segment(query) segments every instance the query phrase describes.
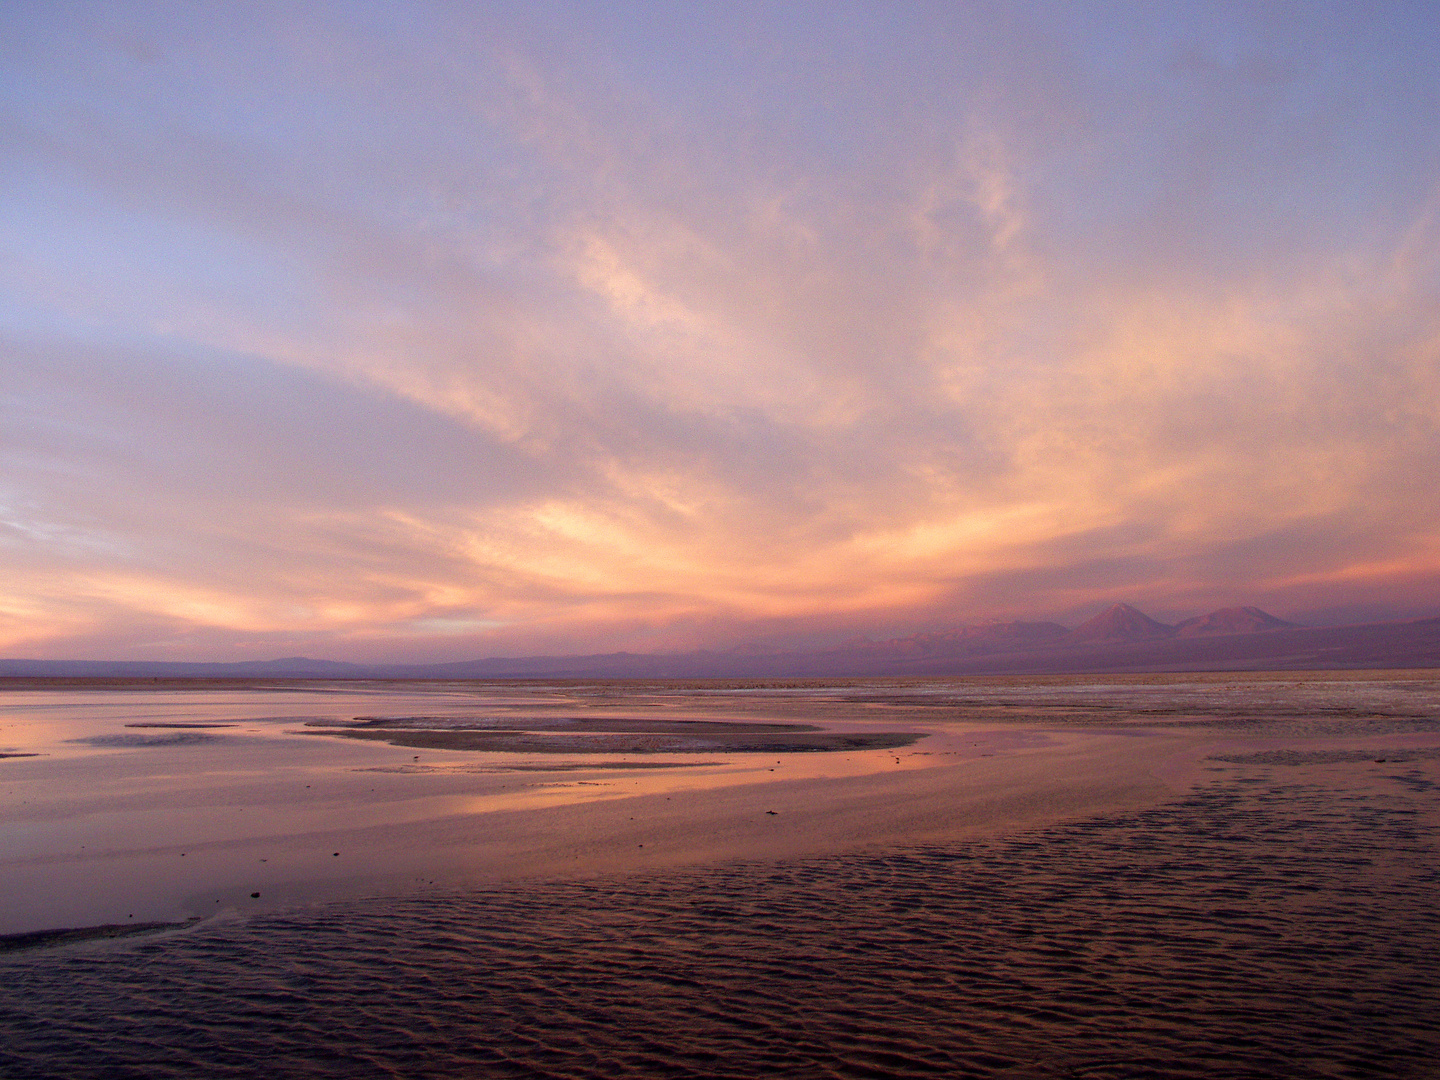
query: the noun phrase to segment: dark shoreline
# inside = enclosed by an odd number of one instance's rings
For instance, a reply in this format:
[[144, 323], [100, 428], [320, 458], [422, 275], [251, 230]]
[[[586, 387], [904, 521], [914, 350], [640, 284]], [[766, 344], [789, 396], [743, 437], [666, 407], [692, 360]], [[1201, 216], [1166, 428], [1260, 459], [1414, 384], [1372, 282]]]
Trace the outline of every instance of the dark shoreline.
[[150, 922], [101, 925], [75, 928], [60, 928], [14, 934], [0, 935], [0, 955], [44, 948], [58, 947], [82, 942], [133, 937], [187, 927], [199, 921], [199, 916], [177, 922]]
[[689, 735], [615, 732], [577, 735], [541, 735], [509, 731], [322, 728], [306, 734], [385, 742], [398, 746], [423, 749], [541, 754], [635, 753], [803, 753], [890, 749], [908, 746], [924, 737], [924, 732], [877, 732], [798, 734], [785, 733], [761, 735], [752, 733]]

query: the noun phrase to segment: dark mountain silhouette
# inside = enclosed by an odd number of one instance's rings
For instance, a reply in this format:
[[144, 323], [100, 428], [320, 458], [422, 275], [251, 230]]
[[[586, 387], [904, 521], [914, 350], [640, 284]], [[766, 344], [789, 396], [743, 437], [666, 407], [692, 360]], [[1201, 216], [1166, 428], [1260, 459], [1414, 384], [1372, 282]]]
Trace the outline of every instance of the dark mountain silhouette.
[[1097, 642], [1134, 641], [1173, 636], [1176, 632], [1174, 627], [1157, 622], [1128, 604], [1116, 603], [1073, 630], [1070, 635], [1077, 640]]
[[1041, 646], [1061, 640], [1070, 632], [1064, 627], [1053, 622], [1020, 622], [1016, 621], [966, 625], [878, 642], [863, 638], [852, 639], [831, 653], [853, 652], [874, 655], [901, 656], [940, 656], [971, 655]]
[[226, 663], [0, 660], [0, 676], [12, 679], [229, 679], [233, 680], [372, 679], [670, 679], [833, 678], [874, 676], [1258, 670], [1324, 670], [1366, 668], [1440, 668], [1440, 619], [1333, 627], [1305, 627], [1287, 623], [1253, 607], [1227, 608], [1169, 627], [1124, 604], [1116, 604], [1072, 631], [1052, 622], [1009, 622], [962, 626], [881, 641], [860, 638], [820, 651], [768, 651], [753, 649], [662, 654], [612, 653], [590, 655], [507, 657], [438, 664], [358, 664], [294, 657], [275, 661]]
[[0, 660], [0, 676], [15, 676], [104, 678], [364, 678], [369, 666], [354, 663], [296, 657], [275, 660], [230, 662], [102, 661], [64, 661], [9, 659]]
[[1175, 627], [1179, 637], [1188, 637], [1264, 632], [1282, 629], [1295, 628], [1297, 624], [1281, 620], [1253, 606], [1239, 606], [1220, 609], [1203, 616], [1199, 616], [1184, 620]]

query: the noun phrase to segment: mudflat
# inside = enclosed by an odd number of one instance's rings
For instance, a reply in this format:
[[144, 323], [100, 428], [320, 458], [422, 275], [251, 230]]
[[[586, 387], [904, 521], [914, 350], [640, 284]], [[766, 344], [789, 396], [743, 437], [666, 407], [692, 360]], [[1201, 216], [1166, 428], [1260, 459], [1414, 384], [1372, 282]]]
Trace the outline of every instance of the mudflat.
[[1435, 672], [1382, 673], [1372, 676], [1172, 676], [1012, 679], [930, 679], [733, 683], [282, 683], [20, 687], [0, 692], [0, 753], [37, 755], [0, 762], [0, 933], [181, 920], [227, 912], [253, 913], [343, 897], [397, 896], [526, 880], [554, 880], [898, 848], [1016, 832], [1049, 823], [1162, 805], [1257, 754], [1338, 754], [1357, 763], [1406, 754], [1423, 766], [1440, 743]]

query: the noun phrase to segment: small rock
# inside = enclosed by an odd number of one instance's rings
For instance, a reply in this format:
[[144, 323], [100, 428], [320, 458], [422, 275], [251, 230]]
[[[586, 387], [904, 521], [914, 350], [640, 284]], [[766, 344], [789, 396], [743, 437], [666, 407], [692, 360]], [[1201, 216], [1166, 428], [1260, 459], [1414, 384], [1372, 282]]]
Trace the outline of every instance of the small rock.
[[765, 813], [770, 816], [778, 816], [778, 812], [771, 810], [767, 810]]
[[259, 891], [250, 893], [251, 898], [257, 898], [261, 897]]

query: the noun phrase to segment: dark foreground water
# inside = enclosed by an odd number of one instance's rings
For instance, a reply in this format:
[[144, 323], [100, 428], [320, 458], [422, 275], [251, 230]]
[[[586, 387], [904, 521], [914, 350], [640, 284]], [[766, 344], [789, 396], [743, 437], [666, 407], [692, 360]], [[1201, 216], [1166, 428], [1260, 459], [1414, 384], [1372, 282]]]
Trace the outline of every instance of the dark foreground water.
[[534, 886], [402, 902], [351, 904], [230, 924], [214, 923], [164, 937], [29, 951], [0, 959], [0, 1075], [7, 1077], [613, 1077], [720, 1076], [1432, 1077], [1440, 1074], [1440, 878], [1426, 821], [1438, 793], [1415, 764], [1345, 761], [1307, 770], [1261, 759], [1224, 768], [1213, 784], [1160, 809], [1041, 830], [1008, 840], [618, 880]]

